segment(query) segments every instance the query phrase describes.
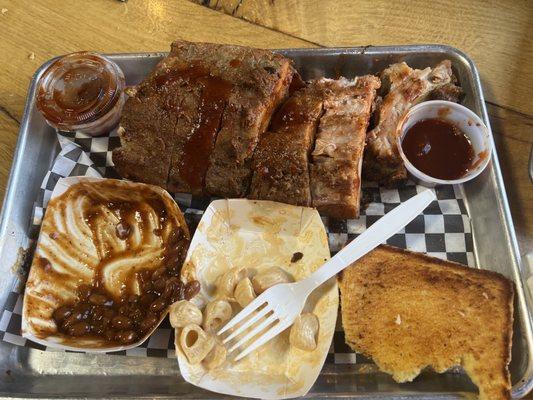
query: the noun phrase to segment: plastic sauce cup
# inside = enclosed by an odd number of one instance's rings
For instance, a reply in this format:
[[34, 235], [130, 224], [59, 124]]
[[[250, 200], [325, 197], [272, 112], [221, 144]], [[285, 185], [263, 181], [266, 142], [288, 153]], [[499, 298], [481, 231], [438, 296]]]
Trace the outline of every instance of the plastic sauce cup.
[[118, 124], [125, 99], [124, 89], [125, 85], [124, 75], [118, 65], [109, 59], [99, 54], [87, 52], [79, 52], [66, 55], [55, 60], [43, 73], [38, 83], [37, 106], [49, 125], [57, 129], [67, 131], [79, 131], [96, 136], [108, 132]]
[[[473, 112], [469, 109], [459, 104], [451, 102], [437, 100], [423, 102], [411, 108], [401, 120], [397, 127], [398, 131], [398, 149], [406, 167], [411, 176], [416, 183], [429, 187], [434, 187], [438, 185], [451, 184], [460, 184], [473, 179], [485, 169], [491, 159], [492, 147], [488, 129], [480, 118]], [[413, 125], [422, 120], [435, 118], [443, 120], [451, 123], [458, 127], [469, 139], [474, 151], [474, 157], [472, 166], [466, 174], [460, 178], [452, 180], [445, 180], [432, 177], [414, 167], [404, 153], [402, 147], [402, 142], [405, 135]]]

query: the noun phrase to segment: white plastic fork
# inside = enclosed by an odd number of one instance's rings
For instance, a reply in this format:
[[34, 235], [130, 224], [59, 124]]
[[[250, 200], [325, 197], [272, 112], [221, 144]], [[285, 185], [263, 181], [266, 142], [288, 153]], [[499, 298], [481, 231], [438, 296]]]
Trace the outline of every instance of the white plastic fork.
[[[245, 331], [245, 335], [229, 348], [229, 353], [242, 346], [259, 334], [264, 332], [245, 348], [235, 358], [236, 362], [270, 340], [290, 326], [301, 312], [309, 295], [312, 291], [395, 234], [424, 210], [436, 198], [432, 190], [425, 190], [398, 206], [381, 218], [308, 277], [300, 281], [293, 283], [275, 285], [264, 292], [230, 320], [216, 335], [220, 335], [232, 328], [237, 328], [223, 339], [223, 343], [227, 343]], [[237, 327], [235, 326], [249, 316], [252, 316]], [[262, 332], [269, 327], [268, 331]]]

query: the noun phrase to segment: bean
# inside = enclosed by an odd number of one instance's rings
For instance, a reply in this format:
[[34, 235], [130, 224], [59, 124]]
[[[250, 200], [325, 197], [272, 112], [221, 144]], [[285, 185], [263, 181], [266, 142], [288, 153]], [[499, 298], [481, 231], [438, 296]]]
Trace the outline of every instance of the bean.
[[165, 289], [161, 297], [170, 298], [172, 303], [183, 298], [184, 286], [182, 282], [176, 277], [172, 277], [167, 281]]
[[157, 315], [151, 312], [148, 312], [143, 320], [140, 322], [139, 326], [142, 332], [145, 333], [149, 330], [158, 322], [158, 318]]
[[162, 278], [166, 275], [166, 268], [162, 267], [157, 269], [152, 273], [151, 278], [152, 282], [154, 282]]
[[101, 324], [103, 327], [107, 329], [110, 325], [111, 323], [111, 319], [107, 318], [108, 317], [103, 317], [101, 320], [97, 321], [93, 321], [93, 323]]
[[137, 276], [142, 293], [143, 292], [145, 292], [151, 289], [152, 285], [151, 284], [151, 271], [147, 270], [144, 270], [137, 273]]
[[182, 240], [183, 234], [184, 233], [181, 229], [179, 230], [173, 230], [171, 231], [169, 241], [174, 244], [180, 241], [181, 238]]
[[164, 290], [167, 282], [165, 278], [159, 278], [159, 279], [153, 282], [153, 287], [156, 291], [161, 292]]
[[81, 321], [74, 324], [68, 328], [68, 333], [72, 336], [81, 336], [89, 332], [90, 331], [90, 327], [88, 323], [84, 321]]
[[103, 314], [105, 318], [112, 319], [116, 314], [115, 310], [111, 308], [106, 307], [104, 310]]
[[104, 314], [106, 310], [107, 309], [103, 306], [95, 306], [92, 312], [92, 314], [91, 319], [94, 321], [99, 321], [103, 319], [104, 318]]
[[129, 343], [133, 342], [136, 338], [137, 336], [134, 330], [120, 330], [116, 335], [116, 339], [120, 342], [125, 343]]
[[139, 302], [140, 296], [136, 295], [130, 295], [128, 298], [128, 302], [133, 304], [137, 304]]
[[123, 305], [119, 307], [118, 311], [120, 315], [122, 315], [126, 316], [130, 313], [130, 309], [129, 306], [125, 305]]
[[76, 315], [72, 314], [64, 320], [61, 326], [62, 330], [67, 331], [70, 327], [71, 326], [79, 321], [79, 320]]
[[121, 315], [114, 317], [111, 322], [113, 327], [117, 328], [118, 329], [126, 329], [131, 327], [132, 323], [130, 319], [129, 318], [122, 315]]
[[[183, 292], [183, 290], [180, 290], [171, 295], [170, 299], [169, 304], [171, 304], [184, 299]], [[180, 287], [183, 288], [183, 286]]]
[[185, 285], [184, 292], [184, 297], [187, 301], [191, 299], [199, 293], [200, 289], [200, 284], [198, 281], [194, 280]]
[[180, 282], [179, 278], [175, 277], [171, 277], [165, 281], [165, 288], [164, 295], [169, 296], [178, 285]]
[[129, 318], [133, 321], [134, 324], [138, 324], [143, 318], [144, 317], [143, 313], [140, 308], [133, 306], [132, 307], [131, 305]]
[[107, 329], [104, 334], [107, 340], [110, 341], [114, 341], [116, 336], [116, 331], [115, 331], [111, 329]]
[[86, 303], [81, 303], [75, 307], [73, 311], [73, 315], [79, 320], [86, 319], [88, 318], [92, 310], [92, 308], [90, 304]]
[[175, 285], [173, 286], [183, 285], [183, 284], [180, 279], [181, 278], [176, 277], [172, 277], [168, 279], [167, 284], [168, 285]]
[[53, 316], [54, 320], [57, 322], [61, 322], [71, 315], [72, 313], [72, 308], [68, 306], [61, 306], [54, 311]]
[[97, 335], [101, 335], [105, 330], [105, 325], [101, 322], [93, 322], [90, 327], [91, 332], [97, 334]]
[[161, 297], [161, 298], [156, 299], [155, 301], [150, 304], [150, 311], [154, 312], [158, 312], [163, 309], [167, 305], [165, 299]]
[[78, 291], [78, 295], [81, 300], [85, 300], [86, 299], [91, 295], [92, 291], [92, 287], [89, 285], [80, 285], [77, 290]]
[[89, 302], [95, 305], [103, 305], [107, 303], [108, 302], [108, 298], [104, 295], [99, 293], [93, 293], [88, 297]]
[[140, 300], [140, 304], [145, 307], [148, 307], [157, 297], [156, 295], [150, 292], [148, 292], [141, 296]]

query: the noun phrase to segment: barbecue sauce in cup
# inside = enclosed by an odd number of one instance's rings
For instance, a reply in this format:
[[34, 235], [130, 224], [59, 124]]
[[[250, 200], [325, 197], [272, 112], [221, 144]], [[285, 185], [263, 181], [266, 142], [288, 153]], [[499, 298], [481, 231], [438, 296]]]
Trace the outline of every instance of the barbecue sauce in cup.
[[43, 73], [38, 83], [37, 107], [49, 124], [56, 129], [68, 131], [78, 131], [94, 135], [98, 135], [108, 132], [118, 123], [125, 100], [124, 92], [125, 82], [123, 73], [115, 63], [103, 56], [87, 52], [79, 52], [64, 56], [54, 61]]
[[461, 178], [472, 168], [472, 164], [475, 157], [474, 150], [468, 136], [452, 123], [439, 118], [423, 119], [415, 124], [405, 133], [401, 146], [406, 157], [416, 169], [434, 178], [445, 180], [452, 180]]

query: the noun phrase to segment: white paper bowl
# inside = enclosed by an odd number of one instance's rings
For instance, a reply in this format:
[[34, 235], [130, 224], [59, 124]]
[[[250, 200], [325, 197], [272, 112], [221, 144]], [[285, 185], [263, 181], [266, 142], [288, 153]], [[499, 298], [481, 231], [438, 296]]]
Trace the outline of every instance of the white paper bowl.
[[[473, 179], [481, 173], [487, 166], [491, 158], [492, 148], [489, 131], [481, 119], [469, 109], [459, 104], [446, 101], [435, 100], [421, 103], [411, 108], [400, 122], [397, 128], [399, 130], [397, 146], [406, 168], [413, 178], [415, 182], [428, 187], [434, 187], [440, 184], [460, 184]], [[415, 168], [403, 152], [402, 143], [404, 137], [406, 133], [413, 125], [422, 120], [436, 118], [453, 123], [469, 138], [474, 151], [475, 157], [473, 161], [473, 167], [465, 175], [458, 179], [450, 180], [445, 180], [432, 177]]]
[[[84, 231], [83, 224], [61, 223], [63, 211], [55, 205], [64, 200], [62, 196], [73, 184], [105, 181], [110, 182], [128, 192], [134, 192], [141, 189], [148, 190], [161, 198], [169, 211], [169, 218], [173, 219], [179, 227], [186, 223], [176, 203], [168, 193], [159, 187], [126, 181], [87, 177], [71, 177], [60, 179], [57, 183], [51, 197], [43, 222], [32, 265], [26, 285], [22, 318], [22, 336], [50, 348], [96, 353], [120, 351], [138, 347], [155, 331], [168, 312], [162, 312], [159, 320], [150, 331], [136, 341], [128, 344], [111, 343], [100, 337], [71, 337], [58, 333], [52, 314], [57, 307], [66, 303], [60, 299], [68, 299], [72, 301], [76, 298], [77, 282], [84, 282], [92, 278], [95, 272], [88, 268], [90, 258], [99, 258], [90, 251], [92, 240], [88, 235], [81, 237], [87, 238], [84, 242], [79, 239], [69, 247], [76, 249], [84, 248], [89, 250], [86, 253], [82, 251], [67, 252], [68, 248], [52, 239], [49, 228], [53, 226], [53, 232], [61, 238], [80, 238], [74, 234]], [[63, 271], [60, 263], [56, 262], [59, 253], [69, 254], [71, 271], [65, 281], [69, 285], [61, 286], [49, 277], [57, 271]], [[143, 243], [136, 247], [142, 247], [146, 258], [156, 260], [161, 246], [158, 239], [147, 243]], [[40, 272], [41, 268], [36, 260], [41, 257], [47, 257], [49, 262], [49, 271]], [[128, 270], [134, 269], [139, 266], [137, 260], [142, 256], [136, 255], [125, 265]], [[112, 279], [117, 275], [111, 272], [106, 282], [115, 287], [120, 284], [120, 280]], [[63, 212], [67, 215], [73, 214], [77, 203]], [[52, 333], [44, 335], [40, 334], [45, 328]], [[155, 261], [148, 263], [156, 268], [160, 266]], [[71, 243], [62, 239], [60, 243]]]
[[[193, 278], [201, 283], [201, 292], [191, 300], [202, 308], [215, 295], [215, 282], [217, 277], [231, 268], [244, 267], [257, 271], [274, 266], [280, 267], [291, 273], [296, 280], [301, 280], [322, 265], [330, 256], [326, 231], [318, 212], [314, 209], [294, 206], [268, 201], [254, 201], [242, 199], [213, 201], [203, 215], [191, 243], [182, 272], [182, 279], [185, 283]], [[312, 293], [303, 310], [317, 314], [320, 324], [317, 348], [312, 351], [303, 351], [290, 346], [288, 342], [288, 329], [237, 363], [229, 362], [217, 369], [208, 371], [201, 364], [191, 365], [177, 343], [176, 351], [181, 374], [186, 381], [202, 388], [220, 393], [248, 398], [277, 399], [292, 398], [305, 395], [312, 387], [320, 372], [330, 347], [335, 328], [338, 306], [338, 289], [336, 279], [332, 279]], [[298, 262], [290, 262], [295, 252], [301, 252], [303, 256]]]

